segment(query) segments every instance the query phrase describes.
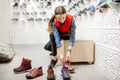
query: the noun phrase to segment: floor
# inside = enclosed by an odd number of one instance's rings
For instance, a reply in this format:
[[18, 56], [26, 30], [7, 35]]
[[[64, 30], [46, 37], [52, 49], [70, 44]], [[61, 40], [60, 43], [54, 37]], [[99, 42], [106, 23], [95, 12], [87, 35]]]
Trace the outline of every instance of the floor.
[[[12, 61], [5, 63], [0, 63], [0, 80], [28, 80], [25, 77], [25, 76], [28, 72], [20, 74], [16, 74], [13, 72], [13, 68], [14, 68], [20, 65], [21, 61], [23, 57], [26, 58], [28, 58], [32, 60], [32, 68], [38, 67], [42, 66], [43, 68], [43, 75], [32, 80], [47, 80], [47, 68], [49, 64], [51, 56], [50, 58], [49, 53], [51, 53], [43, 49], [43, 46], [44, 48], [43, 44], [36, 44], [34, 45], [14, 45], [13, 47], [15, 54], [15, 56]], [[94, 64], [82, 63], [78, 63], [80, 64], [72, 64], [72, 67], [75, 68], [75, 73], [73, 74], [71, 74], [71, 80], [110, 80], [109, 78], [105, 76], [103, 72], [101, 72], [99, 68]], [[56, 77], [56, 80], [62, 80], [61, 73], [61, 69], [62, 65], [59, 60], [58, 62], [54, 69]]]

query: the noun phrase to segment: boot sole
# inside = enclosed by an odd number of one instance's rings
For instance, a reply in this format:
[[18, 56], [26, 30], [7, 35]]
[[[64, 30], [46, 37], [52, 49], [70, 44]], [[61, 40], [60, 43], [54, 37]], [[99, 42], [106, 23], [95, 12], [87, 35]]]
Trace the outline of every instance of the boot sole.
[[63, 80], [71, 80], [71, 77], [66, 77], [62, 76]]
[[63, 80], [72, 80], [69, 78], [63, 78]]
[[33, 79], [43, 75], [43, 74], [39, 75], [38, 75], [35, 77], [26, 76], [26, 79]]
[[14, 71], [15, 74], [17, 74], [29, 72], [32, 70], [30, 69], [28, 70], [23, 71], [19, 72], [16, 72]]
[[46, 79], [49, 80], [56, 80], [54, 79]]
[[46, 79], [49, 80], [56, 80], [54, 79]]
[[53, 78], [47, 78], [47, 80], [56, 80], [55, 77]]

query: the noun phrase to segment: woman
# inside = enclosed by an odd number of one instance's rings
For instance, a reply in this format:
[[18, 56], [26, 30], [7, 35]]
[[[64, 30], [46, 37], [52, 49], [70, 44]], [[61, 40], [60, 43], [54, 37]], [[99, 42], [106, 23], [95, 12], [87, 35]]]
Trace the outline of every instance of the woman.
[[[73, 16], [70, 16], [72, 15], [66, 13], [66, 9], [62, 6], [58, 6], [58, 8], [57, 6], [54, 12], [54, 14], [51, 18], [48, 24], [48, 30], [50, 33], [50, 41], [46, 44], [44, 48], [47, 50], [52, 51], [52, 58], [50, 64], [50, 65], [52, 68], [56, 65], [57, 61], [57, 57], [56, 56], [58, 52], [60, 54], [60, 58], [62, 62], [64, 59], [66, 60], [70, 60], [70, 55], [72, 48], [74, 44], [75, 38], [75, 29], [76, 25], [75, 27], [75, 22], [73, 18]], [[69, 41], [67, 52], [66, 57], [65, 59], [64, 56], [62, 48], [61, 40], [69, 40]]]

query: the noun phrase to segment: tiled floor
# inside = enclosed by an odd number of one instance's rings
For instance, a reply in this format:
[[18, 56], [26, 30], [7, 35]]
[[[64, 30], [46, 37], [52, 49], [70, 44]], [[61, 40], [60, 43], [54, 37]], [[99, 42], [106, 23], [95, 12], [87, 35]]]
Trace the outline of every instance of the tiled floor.
[[[33, 45], [14, 45], [13, 48], [15, 52], [15, 56], [11, 62], [3, 63], [0, 64], [0, 80], [26, 80], [25, 76], [28, 72], [20, 74], [16, 74], [13, 72], [13, 68], [17, 67], [20, 64], [23, 57], [28, 58], [32, 60], [32, 68], [43, 66], [43, 73], [45, 73], [41, 76], [34, 79], [32, 80], [47, 80], [47, 68], [49, 64], [50, 60], [49, 52], [45, 50], [44, 49], [42, 44], [37, 44]], [[76, 64], [72, 65], [73, 69], [74, 67], [76, 72], [77, 73], [71, 74], [72, 79], [70, 80], [111, 80], [105, 76], [103, 72], [101, 72], [99, 68], [94, 64], [90, 64], [92, 65], [85, 63], [79, 63], [81, 64]], [[56, 77], [56, 80], [62, 80], [61, 73], [61, 68], [62, 66], [59, 60], [55, 68], [54, 69]]]

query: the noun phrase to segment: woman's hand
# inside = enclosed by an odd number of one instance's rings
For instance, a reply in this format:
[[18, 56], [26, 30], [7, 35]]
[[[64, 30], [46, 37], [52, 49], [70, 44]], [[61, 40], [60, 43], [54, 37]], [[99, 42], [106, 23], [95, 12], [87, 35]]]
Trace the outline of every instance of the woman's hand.
[[71, 56], [70, 55], [72, 48], [72, 46], [68, 46], [68, 49], [66, 55], [66, 60], [70, 60]]
[[64, 57], [63, 51], [61, 46], [60, 48], [57, 48], [57, 51], [60, 55], [60, 59], [63, 59]]
[[66, 56], [66, 60], [70, 60], [71, 56], [70, 55], [71, 51], [68, 50]]

